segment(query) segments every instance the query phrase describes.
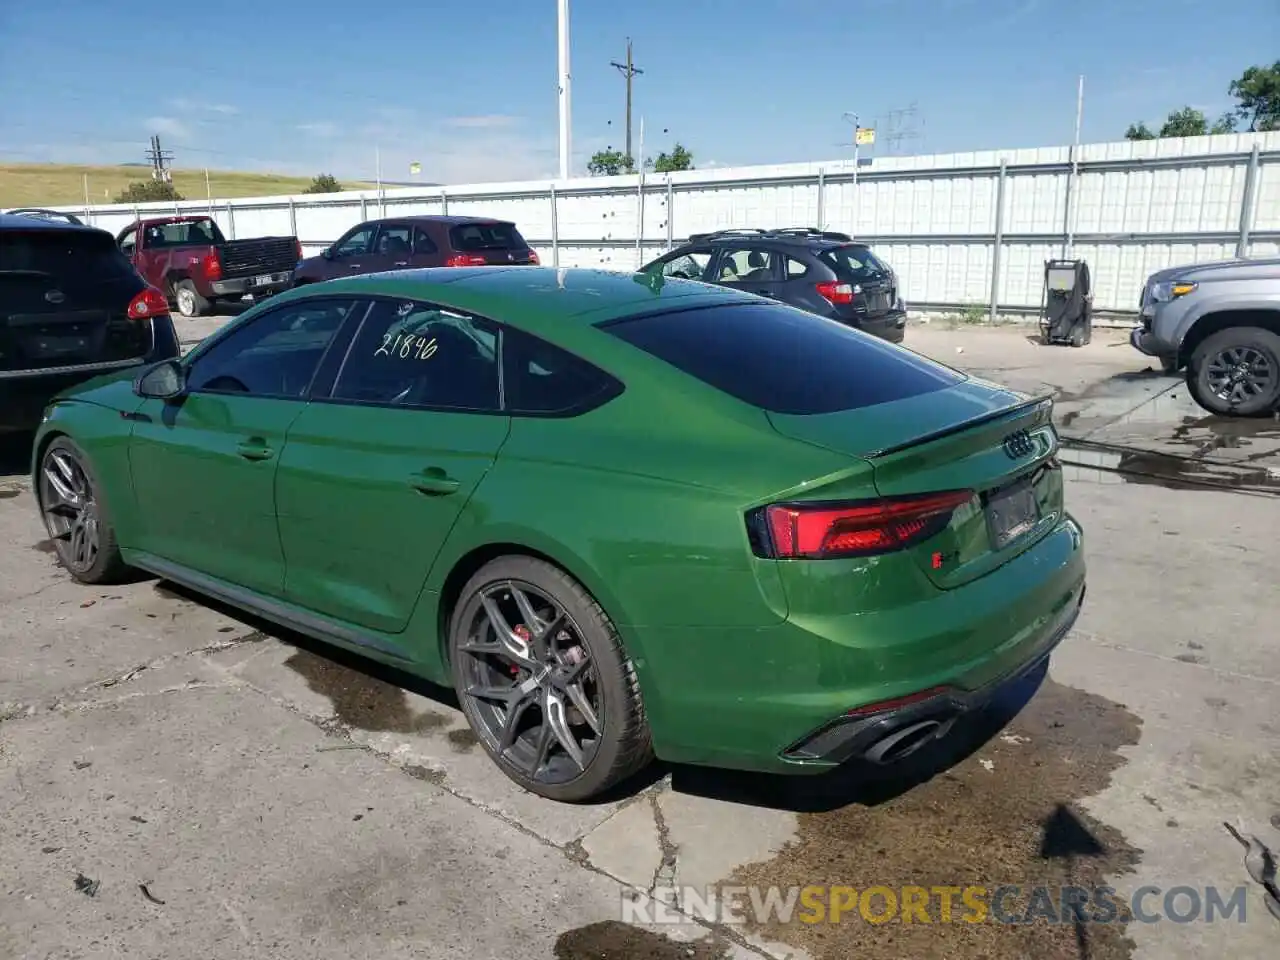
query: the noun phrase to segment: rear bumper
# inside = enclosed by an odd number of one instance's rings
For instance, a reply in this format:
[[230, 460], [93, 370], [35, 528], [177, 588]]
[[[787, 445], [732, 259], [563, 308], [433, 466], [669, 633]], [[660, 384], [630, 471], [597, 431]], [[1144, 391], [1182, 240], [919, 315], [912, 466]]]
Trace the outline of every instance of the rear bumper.
[[[827, 612], [798, 614], [794, 609], [784, 623], [752, 629], [628, 629], [639, 652], [637, 663], [658, 757], [668, 761], [778, 773], [820, 772], [855, 756], [867, 757], [884, 737], [929, 719], [943, 726], [957, 715], [980, 707], [1005, 684], [1041, 663], [1070, 629], [1081, 607], [1086, 573], [1082, 530], [1068, 514], [1037, 543], [989, 574], [955, 589], [920, 592], [918, 585], [904, 586], [904, 603], [860, 609], [856, 579], [848, 582], [849, 602]], [[850, 712], [945, 686], [946, 695], [912, 702], [910, 706], [850, 716]], [[802, 604], [803, 581], [797, 580], [787, 590]]]
[[249, 294], [255, 297], [269, 297], [289, 289], [293, 282], [293, 271], [289, 270], [263, 275], [272, 278], [266, 283], [256, 283], [257, 278], [249, 277], [226, 279], [209, 283], [211, 296], [217, 298], [239, 298]]
[[884, 316], [871, 319], [857, 319], [850, 324], [863, 331], [891, 342], [898, 343], [904, 341], [907, 316], [904, 311], [895, 311]]
[[44, 410], [55, 395], [97, 376], [119, 370], [181, 356], [181, 349], [171, 317], [165, 316], [152, 319], [152, 347], [145, 356], [119, 361], [79, 364], [36, 370], [0, 373], [0, 434], [33, 430], [40, 424]]

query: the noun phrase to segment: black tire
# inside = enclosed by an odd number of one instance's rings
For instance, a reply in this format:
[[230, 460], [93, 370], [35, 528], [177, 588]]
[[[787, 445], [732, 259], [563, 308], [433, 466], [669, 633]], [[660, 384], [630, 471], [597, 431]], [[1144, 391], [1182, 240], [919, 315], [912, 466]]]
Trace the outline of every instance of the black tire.
[[[558, 801], [581, 802], [597, 797], [643, 769], [653, 760], [652, 743], [636, 671], [612, 622], [597, 601], [572, 577], [547, 562], [527, 556], [505, 556], [487, 563], [464, 586], [449, 623], [449, 653], [455, 688], [465, 717], [485, 750], [507, 776], [527, 791]], [[504, 752], [493, 727], [500, 708], [470, 694], [476, 670], [492, 669], [493, 660], [464, 649], [482, 612], [486, 591], [499, 596], [508, 586], [539, 595], [564, 614], [564, 628], [548, 633], [570, 634], [580, 642], [574, 648], [584, 648], [591, 665], [580, 687], [590, 684], [598, 700], [596, 720], [600, 728], [584, 766], [562, 780], [536, 779], [523, 767], [533, 765], [535, 774], [544, 768], [550, 773], [551, 761], [521, 764], [518, 751], [534, 747], [522, 741]], [[547, 685], [539, 685], [531, 672], [525, 671], [521, 687], [534, 680], [531, 697], [539, 698]], [[546, 723], [544, 701], [537, 701], [538, 733]], [[521, 676], [511, 677], [513, 692]], [[569, 757], [561, 745], [559, 752]]]
[[198, 292], [193, 282], [189, 280], [180, 280], [174, 286], [174, 300], [179, 313], [189, 319], [197, 318], [207, 313], [211, 303]]
[[[1196, 347], [1187, 366], [1186, 383], [1193, 400], [1204, 409], [1219, 416], [1249, 417], [1269, 416], [1280, 404], [1280, 335], [1259, 327], [1242, 326], [1225, 329], [1209, 336]], [[1223, 371], [1230, 369], [1234, 360], [1250, 367], [1250, 390], [1223, 386]]]
[[[109, 584], [122, 582], [130, 578], [131, 572], [120, 553], [109, 509], [102, 495], [100, 484], [88, 456], [70, 438], [63, 436], [53, 440], [42, 454], [35, 492], [45, 526], [59, 561], [75, 580], [88, 584]], [[54, 486], [45, 470], [54, 470], [64, 486], [68, 486], [66, 475], [59, 469], [68, 464], [83, 477], [86, 505], [77, 518], [66, 517], [60, 512], [54, 514]], [[97, 542], [91, 559], [77, 551], [74, 531], [78, 521], [82, 529], [91, 518]]]

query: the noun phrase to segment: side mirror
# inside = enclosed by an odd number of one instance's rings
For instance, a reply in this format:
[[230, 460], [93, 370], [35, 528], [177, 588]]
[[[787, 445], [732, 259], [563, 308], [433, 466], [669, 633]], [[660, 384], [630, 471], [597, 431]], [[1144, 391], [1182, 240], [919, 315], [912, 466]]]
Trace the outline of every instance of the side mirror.
[[145, 369], [134, 382], [134, 393], [143, 398], [171, 399], [181, 395], [186, 388], [185, 373], [180, 363], [176, 360], [166, 360]]
[[326, 260], [333, 260], [335, 255], [333, 247], [329, 247], [322, 250], [321, 256]]

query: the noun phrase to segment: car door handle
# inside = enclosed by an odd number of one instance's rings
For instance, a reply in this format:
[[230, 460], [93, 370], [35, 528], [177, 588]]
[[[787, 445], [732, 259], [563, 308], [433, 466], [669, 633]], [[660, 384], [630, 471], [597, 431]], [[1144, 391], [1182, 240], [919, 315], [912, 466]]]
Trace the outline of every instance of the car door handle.
[[461, 485], [458, 480], [451, 478], [440, 468], [430, 468], [420, 473], [412, 475], [409, 479], [409, 485], [418, 492], [428, 495], [446, 495], [457, 491]]
[[397, 261], [393, 263], [393, 266], [404, 267], [408, 266], [408, 261]]
[[274, 457], [274, 451], [266, 445], [265, 441], [256, 439], [241, 442], [237, 447], [237, 452], [242, 458], [252, 461], [263, 461]]

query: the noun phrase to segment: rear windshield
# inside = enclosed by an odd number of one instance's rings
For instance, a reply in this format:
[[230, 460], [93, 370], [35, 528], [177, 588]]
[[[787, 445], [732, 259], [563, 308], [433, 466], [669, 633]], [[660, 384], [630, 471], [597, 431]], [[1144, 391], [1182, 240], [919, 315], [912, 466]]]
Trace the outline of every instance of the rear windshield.
[[833, 269], [841, 279], [854, 283], [861, 283], [887, 277], [891, 272], [888, 266], [877, 258], [867, 247], [859, 245], [850, 245], [835, 248], [818, 254], [818, 258]]
[[965, 380], [962, 374], [913, 353], [829, 320], [781, 304], [741, 304], [673, 311], [605, 324], [604, 330], [742, 402], [770, 412], [797, 415], [820, 414], [872, 406], [941, 390]]
[[65, 229], [38, 229], [34, 230], [7, 230], [0, 232], [0, 277], [11, 278], [29, 277], [54, 280], [62, 288], [69, 289], [125, 279], [136, 280], [137, 276], [130, 261], [119, 252], [111, 236], [105, 233]]
[[457, 251], [466, 252], [489, 250], [528, 249], [528, 244], [513, 224], [505, 223], [458, 224], [450, 229], [449, 235], [452, 248]]
[[225, 237], [215, 221], [210, 218], [201, 218], [194, 220], [152, 225], [145, 228], [145, 245], [152, 249], [175, 246], [220, 244], [225, 242]]

